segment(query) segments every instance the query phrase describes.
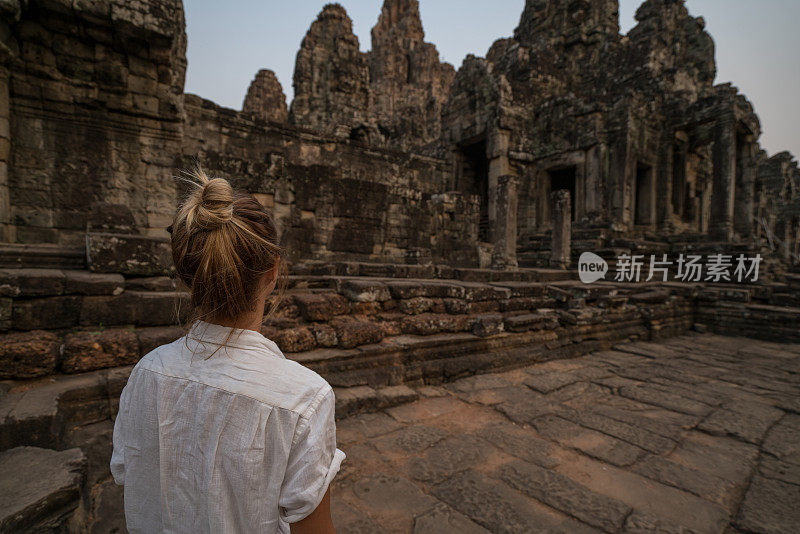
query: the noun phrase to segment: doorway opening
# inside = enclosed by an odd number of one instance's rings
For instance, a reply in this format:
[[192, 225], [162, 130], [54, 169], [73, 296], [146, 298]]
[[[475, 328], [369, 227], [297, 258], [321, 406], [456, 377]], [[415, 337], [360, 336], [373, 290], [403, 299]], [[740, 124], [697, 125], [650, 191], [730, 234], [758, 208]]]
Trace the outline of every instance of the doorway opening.
[[571, 220], [577, 221], [576, 204], [576, 182], [577, 166], [568, 167], [553, 169], [548, 171], [550, 182], [550, 193], [554, 192], [558, 190], [567, 190], [570, 194], [570, 198]]
[[634, 209], [634, 224], [639, 225], [646, 225], [651, 224], [652, 220], [653, 186], [652, 167], [642, 164], [638, 164], [636, 174], [635, 193], [634, 198], [635, 202]]
[[478, 226], [478, 241], [489, 241], [489, 220], [488, 207], [489, 193], [488, 189], [489, 177], [489, 163], [486, 153], [486, 141], [483, 139], [473, 143], [459, 147], [460, 171], [459, 190], [468, 194], [480, 196], [480, 208]]

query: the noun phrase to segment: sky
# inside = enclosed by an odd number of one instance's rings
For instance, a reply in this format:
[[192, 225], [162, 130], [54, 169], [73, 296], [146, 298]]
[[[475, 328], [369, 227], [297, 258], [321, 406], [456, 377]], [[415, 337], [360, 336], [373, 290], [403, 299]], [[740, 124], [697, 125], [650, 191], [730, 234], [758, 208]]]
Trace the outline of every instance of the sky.
[[[184, 0], [188, 39], [188, 66], [185, 90], [211, 100], [220, 105], [239, 110], [251, 80], [260, 68], [269, 68], [275, 72], [290, 103], [292, 96], [292, 77], [297, 50], [308, 28], [327, 0]], [[771, 155], [786, 149], [800, 157], [800, 34], [795, 27], [800, 17], [800, 0], [761, 0], [757, 2], [724, 0], [687, 0], [686, 4], [692, 16], [702, 16], [716, 44], [717, 76], [715, 83], [733, 82], [753, 103], [762, 125], [761, 145]], [[427, 41], [436, 45], [442, 59], [458, 68], [468, 53], [483, 56], [496, 39], [512, 35], [524, 6], [524, 0], [420, 0], [420, 10]], [[370, 30], [377, 21], [383, 0], [339, 0], [350, 15], [362, 52], [370, 49]], [[620, 20], [622, 34], [635, 25], [634, 14], [641, 0], [620, 0]]]

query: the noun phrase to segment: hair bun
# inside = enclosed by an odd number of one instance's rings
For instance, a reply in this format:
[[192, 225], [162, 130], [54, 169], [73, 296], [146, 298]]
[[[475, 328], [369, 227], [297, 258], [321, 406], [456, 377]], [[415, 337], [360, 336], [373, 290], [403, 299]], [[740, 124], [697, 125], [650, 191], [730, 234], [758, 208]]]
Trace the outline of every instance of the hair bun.
[[233, 204], [234, 200], [234, 193], [232, 187], [228, 181], [222, 178], [213, 178], [202, 184], [198, 197], [194, 220], [197, 226], [206, 230], [213, 230], [228, 222], [233, 218], [234, 208]]

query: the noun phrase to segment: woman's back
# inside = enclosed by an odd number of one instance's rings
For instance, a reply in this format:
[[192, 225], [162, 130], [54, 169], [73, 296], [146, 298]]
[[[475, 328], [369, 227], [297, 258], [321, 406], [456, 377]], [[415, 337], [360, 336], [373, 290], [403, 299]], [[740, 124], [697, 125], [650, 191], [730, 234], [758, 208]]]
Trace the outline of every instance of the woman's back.
[[125, 485], [126, 521], [131, 532], [289, 532], [288, 523], [307, 516], [319, 503], [345, 455], [335, 448], [334, 399], [330, 386], [314, 372], [286, 359], [274, 343], [253, 330], [237, 330], [225, 344], [233, 329], [198, 320], [186, 337], [153, 350], [137, 364], [121, 397], [115, 429], [112, 469], [116, 482]]
[[114, 430], [111, 469], [117, 484], [123, 484], [127, 527], [132, 532], [210, 533], [289, 532], [289, 522], [297, 532], [333, 532], [327, 488], [345, 455], [336, 448], [333, 389], [317, 374], [285, 358], [276, 345], [261, 335], [267, 299], [285, 278], [285, 263], [275, 220], [253, 196], [233, 189], [227, 179], [207, 177], [199, 167], [186, 183], [188, 190], [169, 229], [176, 275], [189, 294], [196, 321], [186, 337], [152, 351], [136, 365], [122, 394]]

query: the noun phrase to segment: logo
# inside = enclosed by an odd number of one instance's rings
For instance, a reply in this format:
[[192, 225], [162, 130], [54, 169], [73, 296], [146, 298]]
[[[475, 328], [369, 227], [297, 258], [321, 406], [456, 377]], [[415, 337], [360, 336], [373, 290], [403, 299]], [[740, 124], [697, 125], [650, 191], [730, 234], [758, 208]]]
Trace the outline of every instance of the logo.
[[608, 271], [608, 264], [603, 258], [596, 254], [591, 252], [583, 252], [579, 258], [578, 271], [581, 282], [588, 284], [603, 278]]

